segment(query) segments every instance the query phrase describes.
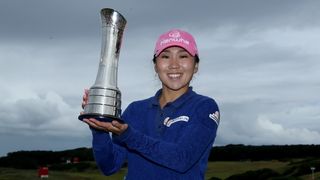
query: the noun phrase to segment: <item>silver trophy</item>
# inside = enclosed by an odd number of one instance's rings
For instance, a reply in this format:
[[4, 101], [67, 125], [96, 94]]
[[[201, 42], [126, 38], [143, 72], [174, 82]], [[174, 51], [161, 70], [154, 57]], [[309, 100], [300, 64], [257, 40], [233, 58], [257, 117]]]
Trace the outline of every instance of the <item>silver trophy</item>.
[[125, 28], [126, 22], [125, 18], [118, 12], [112, 9], [106, 8], [101, 10], [102, 28], [102, 36], [101, 55], [99, 63], [99, 67], [95, 83], [90, 89], [89, 92], [88, 103], [85, 105], [83, 114], [79, 116], [79, 120], [83, 120], [85, 118], [95, 118], [99, 120], [109, 122], [113, 120], [117, 120], [121, 122], [120, 116], [121, 114], [121, 93], [117, 86], [117, 81], [118, 63], [122, 39], [123, 33]]

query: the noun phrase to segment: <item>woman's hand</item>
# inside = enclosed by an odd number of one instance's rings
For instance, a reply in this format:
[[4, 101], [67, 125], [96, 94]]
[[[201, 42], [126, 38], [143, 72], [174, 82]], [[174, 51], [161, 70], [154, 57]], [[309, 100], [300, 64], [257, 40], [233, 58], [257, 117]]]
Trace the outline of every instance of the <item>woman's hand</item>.
[[[81, 105], [82, 109], [84, 109], [84, 107], [88, 104], [89, 90], [88, 89], [84, 89], [84, 93]], [[81, 115], [85, 112], [83, 111], [81, 111], [80, 114]]]
[[88, 89], [84, 89], [84, 93], [82, 103], [81, 105], [82, 107], [83, 110], [85, 106], [88, 102], [89, 90]]
[[107, 122], [99, 121], [93, 118], [88, 118], [90, 119], [83, 119], [83, 121], [93, 128], [100, 130], [107, 131], [107, 132], [111, 132], [118, 135], [122, 134], [128, 127], [128, 124], [122, 124], [115, 120], [114, 120], [111, 122]]

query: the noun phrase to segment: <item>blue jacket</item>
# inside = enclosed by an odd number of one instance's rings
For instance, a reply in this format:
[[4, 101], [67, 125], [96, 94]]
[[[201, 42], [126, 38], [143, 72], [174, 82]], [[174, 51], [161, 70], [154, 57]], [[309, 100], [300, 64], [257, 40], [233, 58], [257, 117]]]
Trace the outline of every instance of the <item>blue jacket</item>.
[[158, 91], [155, 96], [147, 99], [131, 103], [123, 113], [122, 118], [129, 126], [127, 130], [119, 136], [110, 137], [108, 133], [92, 130], [93, 134], [93, 150], [95, 159], [100, 170], [106, 175], [110, 175], [118, 171], [126, 161], [128, 164], [128, 172], [125, 180], [169, 180], [173, 179], [192, 180], [200, 180], [205, 179], [205, 173], [207, 166], [208, 157], [216, 136], [217, 129], [219, 122], [219, 110], [215, 101], [208, 97], [197, 94], [190, 87], [188, 91], [173, 102], [168, 104], [161, 110], [158, 100], [161, 90]]

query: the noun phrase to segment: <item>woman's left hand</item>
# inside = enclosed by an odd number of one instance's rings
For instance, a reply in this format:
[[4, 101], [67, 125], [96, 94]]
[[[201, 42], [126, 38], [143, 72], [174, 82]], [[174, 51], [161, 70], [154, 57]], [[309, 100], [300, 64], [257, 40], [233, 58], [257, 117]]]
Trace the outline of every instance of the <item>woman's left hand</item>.
[[99, 121], [93, 118], [88, 118], [90, 119], [84, 119], [82, 120], [90, 126], [96, 129], [110, 132], [114, 133], [118, 135], [122, 134], [128, 127], [128, 124], [122, 124], [115, 120], [114, 120], [111, 122], [107, 122]]

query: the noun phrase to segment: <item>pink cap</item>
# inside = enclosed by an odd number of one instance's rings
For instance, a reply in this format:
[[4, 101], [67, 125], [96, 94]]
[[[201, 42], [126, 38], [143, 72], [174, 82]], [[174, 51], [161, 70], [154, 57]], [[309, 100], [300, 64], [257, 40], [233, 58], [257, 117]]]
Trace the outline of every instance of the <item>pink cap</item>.
[[155, 46], [154, 54], [156, 57], [164, 50], [169, 47], [176, 46], [182, 47], [183, 48], [187, 51], [193, 56], [198, 55], [198, 52], [196, 43], [193, 37], [190, 33], [177, 29], [173, 29], [161, 35], [158, 39], [156, 43], [156, 48]]

